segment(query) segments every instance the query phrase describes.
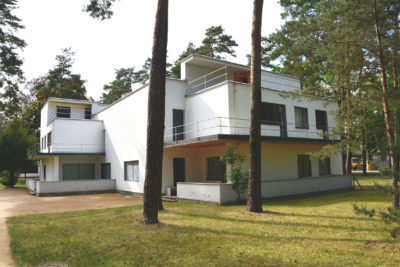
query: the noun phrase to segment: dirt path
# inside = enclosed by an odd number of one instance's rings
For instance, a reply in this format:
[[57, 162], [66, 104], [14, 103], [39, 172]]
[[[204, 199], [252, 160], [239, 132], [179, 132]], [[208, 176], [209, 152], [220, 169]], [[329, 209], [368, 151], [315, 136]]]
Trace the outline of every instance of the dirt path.
[[0, 267], [13, 266], [15, 265], [10, 249], [10, 238], [8, 234], [7, 226], [5, 221], [5, 217], [29, 214], [49, 213], [93, 209], [117, 207], [142, 204], [143, 200], [140, 198], [133, 198], [125, 197], [115, 194], [105, 194], [85, 195], [71, 196], [49, 197], [39, 197], [31, 196], [26, 189], [20, 188], [15, 188], [13, 189], [0, 189]]

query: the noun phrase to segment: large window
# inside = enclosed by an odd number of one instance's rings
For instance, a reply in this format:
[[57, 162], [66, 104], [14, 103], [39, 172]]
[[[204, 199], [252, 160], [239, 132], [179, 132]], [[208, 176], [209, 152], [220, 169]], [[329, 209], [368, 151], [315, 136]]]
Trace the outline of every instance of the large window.
[[128, 162], [124, 162], [124, 166], [125, 180], [128, 181], [139, 181], [139, 161], [126, 161]]
[[298, 175], [300, 178], [303, 177], [308, 177], [312, 175], [311, 168], [311, 163], [310, 156], [308, 155], [299, 155], [297, 156], [298, 166]]
[[69, 163], [67, 164], [63, 164], [62, 167], [62, 179], [65, 180], [80, 180], [95, 179], [95, 164], [87, 163], [78, 164], [76, 163]]
[[307, 108], [295, 107], [295, 127], [298, 128], [303, 129], [307, 129], [309, 128], [308, 123], [308, 113]]
[[207, 180], [218, 181], [225, 182], [226, 166], [223, 162], [221, 162], [219, 157], [208, 157], [207, 160]]
[[286, 117], [285, 110], [285, 106], [280, 104], [268, 103], [262, 102], [261, 105], [261, 123], [265, 124], [274, 125], [278, 125], [285, 121], [286, 120], [285, 115]]
[[101, 178], [104, 179], [111, 179], [111, 163], [102, 163], [101, 166]]
[[58, 118], [70, 118], [71, 116], [71, 107], [61, 106], [57, 106], [56, 109], [56, 114]]
[[331, 174], [330, 159], [330, 158], [319, 159], [319, 175], [321, 176], [325, 175], [329, 175]]
[[91, 119], [91, 114], [92, 116], [91, 112], [91, 108], [85, 108], [85, 119]]

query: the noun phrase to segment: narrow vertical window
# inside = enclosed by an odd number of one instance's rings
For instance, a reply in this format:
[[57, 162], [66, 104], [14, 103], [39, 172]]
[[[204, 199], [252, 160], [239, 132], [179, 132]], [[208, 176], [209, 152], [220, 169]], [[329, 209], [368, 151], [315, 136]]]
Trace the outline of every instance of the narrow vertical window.
[[85, 119], [91, 119], [92, 113], [91, 112], [91, 108], [85, 108]]
[[301, 177], [299, 178], [312, 176], [311, 167], [311, 163], [310, 156], [308, 155], [299, 155], [297, 156], [298, 166], [298, 176]]
[[295, 127], [298, 128], [303, 129], [307, 129], [309, 128], [308, 123], [308, 113], [307, 108], [305, 108], [295, 107]]

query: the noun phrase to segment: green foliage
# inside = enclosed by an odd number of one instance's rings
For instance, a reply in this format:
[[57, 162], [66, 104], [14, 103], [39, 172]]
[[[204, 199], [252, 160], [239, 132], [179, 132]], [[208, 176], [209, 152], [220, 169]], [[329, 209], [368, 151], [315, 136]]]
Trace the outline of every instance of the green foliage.
[[232, 36], [225, 34], [225, 31], [222, 25], [217, 26], [212, 26], [206, 29], [205, 36], [200, 47], [196, 47], [192, 42], [189, 42], [186, 49], [179, 55], [178, 59], [173, 62], [169, 75], [174, 78], [180, 78], [180, 62], [185, 58], [190, 55], [195, 53], [197, 54], [204, 55], [219, 59], [225, 59], [226, 54], [236, 57], [234, 47], [238, 46], [235, 40], [233, 40]]
[[224, 59], [223, 55], [227, 55], [236, 56], [234, 48], [238, 46], [235, 40], [233, 40], [231, 35], [224, 34], [224, 29], [221, 24], [218, 26], [212, 26], [206, 29], [205, 37], [202, 42], [202, 45], [198, 48], [199, 54], [206, 55], [215, 58], [220, 59]]
[[23, 61], [18, 55], [17, 50], [21, 50], [27, 45], [23, 40], [16, 36], [16, 32], [20, 29], [25, 28], [20, 24], [21, 20], [12, 13], [17, 7], [17, 0], [2, 0], [0, 3], [0, 113], [7, 121], [19, 115], [21, 111], [21, 99], [22, 95], [17, 84], [23, 82], [23, 73], [21, 68]]
[[115, 0], [90, 0], [89, 4], [84, 7], [83, 11], [88, 13], [94, 18], [96, 18], [102, 20], [109, 19], [113, 15], [113, 11], [111, 9], [112, 5]]
[[17, 182], [16, 180], [18, 179], [13, 180], [11, 179], [11, 175], [9, 171], [8, 171], [5, 170], [0, 173], [0, 183], [5, 186], [9, 187], [13, 187], [16, 183]]
[[371, 217], [373, 217], [375, 214], [375, 209], [369, 209], [365, 206], [363, 206], [359, 207], [357, 204], [353, 204], [353, 210], [355, 214], [360, 214], [365, 215]]
[[136, 74], [133, 67], [131, 68], [121, 68], [115, 70], [116, 76], [115, 80], [104, 86], [103, 93], [101, 98], [101, 102], [105, 104], [110, 104], [115, 101], [119, 99], [123, 95], [132, 91], [132, 84], [137, 82]]
[[84, 100], [87, 99], [86, 94], [86, 89], [84, 85], [85, 81], [81, 79], [81, 75], [72, 73], [72, 65], [73, 67], [75, 53], [69, 48], [62, 49], [62, 54], [56, 56], [57, 64], [44, 76], [32, 80], [28, 85], [30, 94], [30, 98], [25, 113], [23, 114], [23, 118], [27, 125], [31, 134], [38, 132], [40, 124], [40, 113], [41, 109], [49, 97], [55, 97], [73, 99], [80, 99]]
[[248, 181], [248, 173], [242, 170], [242, 165], [246, 158], [244, 154], [239, 153], [235, 151], [235, 149], [231, 147], [226, 151], [224, 155], [220, 157], [220, 160], [226, 164], [229, 164], [229, 169], [226, 174], [227, 181], [232, 182], [233, 188], [238, 194], [239, 201], [241, 201], [241, 196], [245, 191], [247, 187]]
[[8, 170], [9, 176], [7, 179], [7, 186], [14, 186], [17, 181], [18, 173], [23, 170], [29, 165], [29, 161], [27, 158], [27, 149], [34, 144], [34, 137], [28, 135], [28, 131], [24, 128], [21, 119], [15, 119], [9, 123], [7, 127], [0, 136], [0, 158], [2, 159], [0, 162], [0, 170]]

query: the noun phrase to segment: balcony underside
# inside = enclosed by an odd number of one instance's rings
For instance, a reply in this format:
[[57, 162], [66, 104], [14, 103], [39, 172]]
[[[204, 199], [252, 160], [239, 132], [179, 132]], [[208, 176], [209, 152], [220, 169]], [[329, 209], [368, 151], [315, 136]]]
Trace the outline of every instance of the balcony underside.
[[105, 156], [105, 153], [79, 153], [61, 152], [58, 152], [54, 153], [37, 153], [33, 155], [30, 155], [29, 158], [31, 160], [40, 160], [46, 158], [57, 156], [70, 157], [85, 157], [96, 156], [94, 157], [101, 156]]
[[[249, 135], [220, 134], [214, 134], [216, 135], [211, 135], [199, 137], [198, 138], [188, 139], [170, 142], [164, 144], [164, 148], [167, 148], [183, 146], [191, 146], [196, 147], [218, 145], [223, 144], [226, 142], [249, 142]], [[267, 136], [262, 136], [261, 141], [265, 143], [292, 143], [315, 144], [334, 144], [340, 141], [338, 140], [310, 138], [287, 137]]]

